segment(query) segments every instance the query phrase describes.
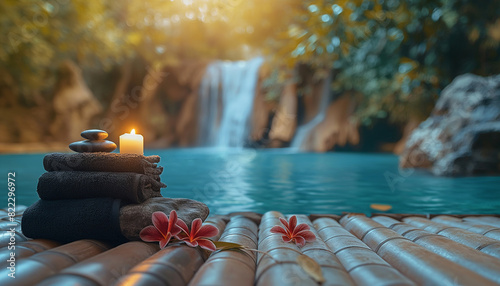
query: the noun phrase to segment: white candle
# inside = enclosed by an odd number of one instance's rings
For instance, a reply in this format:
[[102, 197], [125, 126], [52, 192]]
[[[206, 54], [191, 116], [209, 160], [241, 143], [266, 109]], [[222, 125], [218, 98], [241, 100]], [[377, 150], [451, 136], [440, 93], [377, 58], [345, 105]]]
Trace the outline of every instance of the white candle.
[[139, 134], [135, 134], [135, 129], [132, 129], [131, 133], [126, 133], [120, 136], [119, 140], [120, 142], [120, 153], [125, 154], [125, 153], [130, 154], [136, 154], [143, 155], [143, 136]]

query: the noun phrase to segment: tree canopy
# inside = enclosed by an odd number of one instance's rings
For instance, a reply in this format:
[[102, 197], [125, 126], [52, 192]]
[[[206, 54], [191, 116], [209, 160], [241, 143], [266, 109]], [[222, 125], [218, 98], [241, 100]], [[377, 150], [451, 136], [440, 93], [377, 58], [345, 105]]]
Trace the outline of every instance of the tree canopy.
[[[0, 22], [3, 35], [0, 48], [0, 72], [8, 73], [24, 94], [52, 87], [59, 62], [69, 59], [76, 61], [84, 69], [101, 69], [118, 65], [133, 57], [141, 57], [156, 66], [180, 64], [184, 61], [223, 59], [233, 60], [247, 58], [257, 55], [267, 55], [278, 69], [291, 70], [299, 64], [305, 64], [314, 68], [320, 78], [328, 70], [334, 70], [332, 88], [335, 92], [356, 91], [361, 95], [358, 116], [367, 124], [373, 118], [390, 116], [393, 120], [404, 121], [410, 116], [424, 116], [443, 87], [459, 74], [469, 72], [485, 75], [499, 72], [500, 5], [498, 1], [476, 0], [296, 0], [173, 0], [123, 1], [45, 0], [5, 0], [0, 3]], [[283, 81], [286, 77], [278, 76], [277, 81]]]
[[61, 62], [68, 59], [73, 59], [85, 67], [109, 67], [121, 58], [123, 54], [123, 30], [119, 28], [117, 9], [111, 0], [107, 2], [77, 0], [73, 1], [63, 0], [42, 1], [38, 0], [8, 0], [0, 2], [0, 19], [2, 35], [0, 49], [0, 68], [7, 72], [14, 78], [22, 93], [27, 93], [52, 86], [55, 74]]
[[292, 40], [280, 47], [280, 55], [288, 58], [289, 67], [300, 61], [319, 67], [333, 68], [336, 72], [332, 88], [339, 92], [350, 90], [358, 91], [363, 97], [358, 113], [359, 117], [366, 122], [375, 117], [386, 117], [389, 110], [392, 120], [405, 121], [410, 116], [424, 118], [430, 110], [441, 89], [457, 75], [468, 72], [486, 75], [499, 72], [500, 13], [500, 3], [496, 1], [444, 0], [328, 0], [322, 1], [311, 0], [303, 2], [303, 6], [288, 30], [288, 34]]

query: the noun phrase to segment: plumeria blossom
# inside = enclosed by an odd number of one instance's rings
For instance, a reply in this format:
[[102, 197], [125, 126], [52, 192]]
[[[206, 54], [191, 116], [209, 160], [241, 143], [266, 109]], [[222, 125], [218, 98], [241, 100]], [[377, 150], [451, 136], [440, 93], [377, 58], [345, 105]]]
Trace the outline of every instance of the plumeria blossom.
[[199, 217], [192, 222], [191, 226], [191, 230], [189, 230], [185, 222], [180, 219], [177, 221], [177, 225], [182, 229], [182, 232], [177, 235], [177, 239], [185, 241], [184, 242], [188, 245], [192, 247], [200, 246], [200, 247], [211, 251], [215, 251], [216, 247], [214, 243], [208, 238], [217, 235], [219, 231], [215, 226], [209, 225], [202, 225], [202, 221]]
[[168, 244], [172, 237], [176, 236], [181, 232], [181, 228], [177, 225], [178, 221], [177, 212], [175, 210], [171, 211], [169, 218], [165, 213], [160, 211], [152, 213], [152, 219], [153, 225], [148, 226], [141, 230], [140, 235], [141, 239], [146, 242], [150, 242], [159, 241], [160, 247], [162, 249]]
[[285, 227], [278, 226], [274, 226], [271, 230], [272, 233], [277, 233], [282, 234], [283, 241], [288, 242], [295, 242], [299, 246], [304, 246], [306, 242], [315, 241], [316, 237], [313, 232], [310, 231], [310, 227], [304, 223], [297, 225], [297, 219], [295, 215], [291, 216], [288, 222], [284, 218], [279, 218], [281, 222]]

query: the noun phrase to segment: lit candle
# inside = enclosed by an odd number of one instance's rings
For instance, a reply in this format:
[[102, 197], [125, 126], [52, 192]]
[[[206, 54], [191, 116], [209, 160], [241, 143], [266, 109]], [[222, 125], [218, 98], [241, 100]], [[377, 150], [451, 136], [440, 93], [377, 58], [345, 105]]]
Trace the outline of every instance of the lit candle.
[[120, 142], [120, 153], [125, 154], [125, 153], [132, 154], [136, 154], [143, 155], [143, 136], [139, 134], [135, 134], [135, 129], [132, 129], [131, 133], [126, 133], [120, 136], [119, 140]]

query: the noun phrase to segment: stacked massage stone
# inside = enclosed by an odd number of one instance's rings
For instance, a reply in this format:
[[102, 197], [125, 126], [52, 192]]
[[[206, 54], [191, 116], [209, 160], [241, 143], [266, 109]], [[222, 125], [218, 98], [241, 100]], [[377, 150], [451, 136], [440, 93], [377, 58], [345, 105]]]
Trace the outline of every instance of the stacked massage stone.
[[166, 187], [159, 178], [164, 168], [157, 166], [160, 156], [146, 156], [134, 154], [123, 154], [109, 153], [117, 147], [115, 143], [105, 140], [108, 135], [105, 131], [93, 129], [85, 131], [81, 134], [86, 140], [70, 144], [70, 148], [78, 153], [54, 153], [46, 155], [43, 162], [46, 172], [39, 179], [37, 189], [40, 200], [25, 210], [22, 220], [22, 230], [24, 235], [30, 238], [40, 238], [49, 239], [65, 243], [82, 239], [94, 239], [115, 242], [124, 242], [130, 240], [140, 240], [139, 233], [142, 228], [152, 224], [151, 216], [154, 211], [161, 211], [168, 213], [172, 210], [176, 210], [181, 218], [189, 222], [198, 217], [205, 219], [208, 215], [208, 209], [204, 204], [186, 199], [172, 199], [161, 197], [160, 189]]

